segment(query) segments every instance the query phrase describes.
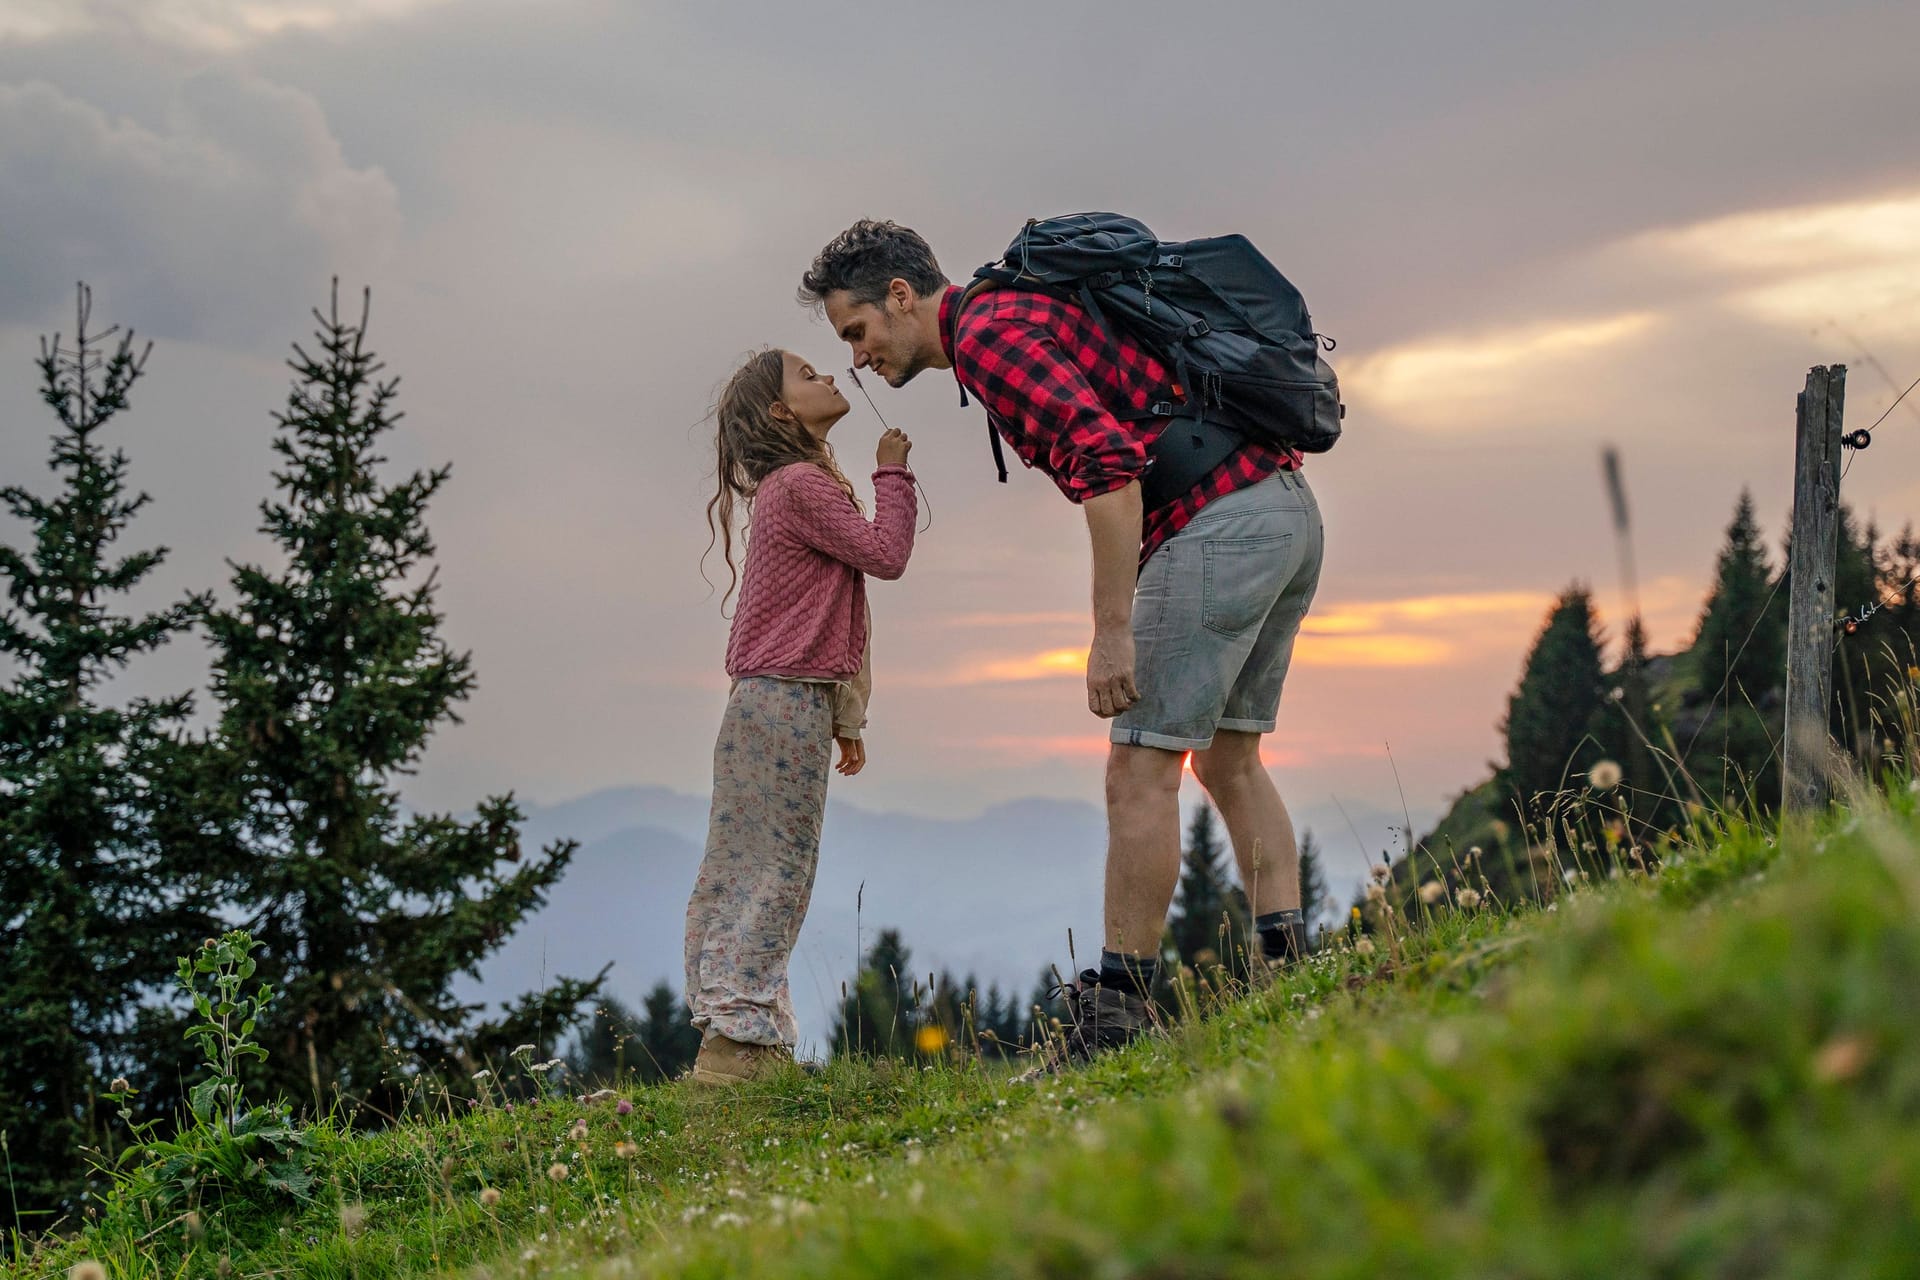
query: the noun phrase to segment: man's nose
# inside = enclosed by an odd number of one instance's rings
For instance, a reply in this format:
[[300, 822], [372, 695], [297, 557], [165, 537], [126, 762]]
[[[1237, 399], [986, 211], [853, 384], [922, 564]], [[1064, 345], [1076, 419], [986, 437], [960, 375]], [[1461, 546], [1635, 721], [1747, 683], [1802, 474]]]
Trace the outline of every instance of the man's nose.
[[854, 364], [856, 368], [865, 368], [871, 363], [869, 353], [863, 348], [856, 348], [854, 352]]

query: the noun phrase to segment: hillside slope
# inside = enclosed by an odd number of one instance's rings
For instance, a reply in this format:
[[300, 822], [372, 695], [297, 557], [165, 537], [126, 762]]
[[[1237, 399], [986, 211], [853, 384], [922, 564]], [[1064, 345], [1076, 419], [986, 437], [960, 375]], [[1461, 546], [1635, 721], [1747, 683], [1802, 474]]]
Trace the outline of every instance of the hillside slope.
[[961, 1062], [849, 1063], [716, 1097], [679, 1084], [630, 1093], [631, 1108], [557, 1100], [417, 1121], [372, 1139], [316, 1134], [322, 1192], [305, 1210], [209, 1189], [191, 1218], [123, 1196], [84, 1237], [3, 1274], [52, 1278], [89, 1256], [120, 1277], [261, 1275], [711, 1276], [1355, 1276], [1898, 1275], [1920, 1268], [1920, 819], [1905, 787], [1812, 829], [1776, 834], [1735, 824], [1670, 849], [1661, 870], [1569, 892], [1548, 908], [1506, 917], [1441, 903], [1417, 929], [1337, 946], [1271, 988], [1224, 1004], [1212, 1017], [1035, 1088]]

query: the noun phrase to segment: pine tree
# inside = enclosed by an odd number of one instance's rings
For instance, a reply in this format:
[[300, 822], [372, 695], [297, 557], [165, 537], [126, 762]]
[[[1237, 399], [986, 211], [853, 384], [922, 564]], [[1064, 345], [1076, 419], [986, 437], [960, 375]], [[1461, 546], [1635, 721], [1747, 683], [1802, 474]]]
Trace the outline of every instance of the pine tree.
[[1308, 829], [1299, 838], [1299, 874], [1301, 901], [1309, 942], [1313, 940], [1317, 932], [1316, 924], [1325, 913], [1327, 900], [1332, 896], [1321, 864], [1321, 854], [1312, 832]]
[[150, 498], [127, 490], [128, 457], [103, 445], [101, 431], [124, 410], [146, 363], [130, 332], [103, 350], [118, 329], [89, 332], [91, 293], [81, 285], [73, 345], [43, 338], [39, 363], [42, 397], [58, 419], [50, 463], [60, 489], [47, 499], [14, 485], [0, 490], [0, 502], [28, 527], [31, 550], [0, 544], [0, 577], [7, 595], [0, 612], [0, 864], [0, 1008], [7, 1010], [7, 1033], [0, 1037], [0, 1129], [8, 1134], [13, 1194], [0, 1199], [0, 1223], [28, 1228], [51, 1220], [13, 1217], [69, 1207], [82, 1182], [81, 1143], [107, 1144], [112, 1138], [95, 1120], [94, 1102], [110, 1077], [127, 1070], [126, 1034], [142, 998], [166, 981], [174, 957], [209, 929], [208, 892], [190, 855], [192, 787], [183, 781], [195, 754], [182, 735], [189, 696], [105, 704], [102, 683], [187, 629], [199, 600], [184, 600], [147, 614], [125, 614], [125, 597], [164, 561], [164, 547], [120, 556], [113, 547]]
[[294, 385], [278, 421], [276, 495], [262, 503], [263, 527], [285, 558], [284, 569], [235, 565], [232, 604], [208, 617], [215, 648], [213, 683], [229, 765], [225, 783], [246, 868], [238, 899], [264, 949], [260, 975], [281, 993], [259, 1039], [272, 1052], [270, 1084], [325, 1110], [335, 1089], [351, 1101], [385, 1096], [395, 1067], [451, 1072], [525, 1041], [550, 1050], [601, 982], [567, 979], [523, 998], [492, 1023], [477, 1023], [450, 991], [455, 976], [474, 973], [564, 872], [576, 845], [561, 841], [522, 865], [518, 807], [510, 795], [485, 799], [470, 819], [405, 811], [395, 784], [416, 768], [430, 737], [475, 687], [471, 661], [442, 640], [425, 509], [451, 472], [446, 466], [386, 484], [379, 475], [381, 437], [397, 423], [396, 384], [366, 344], [366, 308], [356, 324], [341, 320], [337, 284], [329, 313], [317, 312], [316, 353], [294, 346]]
[[1691, 650], [1701, 691], [1712, 704], [1722, 707], [1764, 703], [1770, 693], [1784, 685], [1786, 589], [1777, 589], [1760, 536], [1750, 493], [1743, 489], [1717, 561], [1714, 581]]
[[1580, 774], [1599, 759], [1615, 755], [1606, 740], [1613, 736], [1604, 724], [1600, 641], [1590, 591], [1577, 583], [1562, 593], [1535, 641], [1501, 727], [1507, 743], [1508, 762], [1501, 775], [1502, 789], [1530, 804], [1534, 796], [1575, 785]]
[[701, 1033], [692, 1022], [690, 1009], [665, 981], [660, 981], [646, 996], [643, 1006], [644, 1012], [635, 1041], [627, 1048], [626, 1067], [647, 1082], [676, 1079], [690, 1069], [700, 1047]]
[[633, 1069], [635, 1054], [631, 1046], [641, 1033], [641, 1020], [627, 1005], [610, 996], [602, 995], [578, 1030], [574, 1042], [565, 1056], [571, 1073], [583, 1080], [609, 1084]]
[[1174, 909], [1168, 927], [1170, 939], [1183, 964], [1199, 969], [1219, 964], [1236, 965], [1242, 963], [1251, 939], [1246, 896], [1229, 871], [1229, 854], [1222, 842], [1211, 805], [1203, 801], [1191, 819]]
[[863, 960], [853, 985], [843, 999], [830, 1039], [836, 1053], [878, 1056], [905, 1056], [913, 1052], [917, 1004], [910, 967], [911, 954], [897, 929], [883, 929]]

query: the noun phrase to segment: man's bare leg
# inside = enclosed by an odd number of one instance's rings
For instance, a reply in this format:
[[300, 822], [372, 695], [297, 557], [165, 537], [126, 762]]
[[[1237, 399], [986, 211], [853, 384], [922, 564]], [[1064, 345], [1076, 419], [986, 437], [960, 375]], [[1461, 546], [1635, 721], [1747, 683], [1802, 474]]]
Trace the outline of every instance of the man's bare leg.
[[1224, 730], [1217, 732], [1211, 748], [1193, 753], [1193, 770], [1218, 809], [1227, 828], [1254, 917], [1301, 908], [1297, 841], [1290, 815], [1260, 757], [1261, 734]]
[[1149, 747], [1114, 744], [1105, 776], [1109, 843], [1105, 883], [1105, 951], [1145, 960], [1158, 955], [1168, 911], [1178, 881], [1181, 858], [1179, 791], [1184, 753]]

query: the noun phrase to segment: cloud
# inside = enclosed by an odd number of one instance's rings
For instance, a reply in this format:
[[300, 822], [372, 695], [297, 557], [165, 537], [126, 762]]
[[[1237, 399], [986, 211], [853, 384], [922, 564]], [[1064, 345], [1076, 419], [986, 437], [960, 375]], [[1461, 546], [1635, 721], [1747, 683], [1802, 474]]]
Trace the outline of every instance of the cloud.
[[327, 32], [371, 21], [393, 19], [450, 2], [446, 0], [0, 0], [0, 39], [41, 40], [86, 33], [123, 32], [153, 40], [205, 50], [230, 51], [251, 42], [295, 31]]
[[1830, 319], [1902, 315], [1908, 321], [1920, 308], [1920, 192], [1903, 192], [1867, 199], [1746, 212], [1637, 236], [1622, 247], [1621, 257], [1657, 271], [1687, 270], [1715, 279], [1727, 305], [1756, 319], [1800, 329]]
[[0, 322], [41, 323], [82, 276], [95, 286], [102, 302], [148, 335], [253, 344], [269, 332], [276, 346], [287, 338], [295, 300], [319, 298], [332, 272], [363, 278], [374, 273], [400, 235], [398, 192], [380, 170], [350, 165], [312, 96], [244, 73], [209, 69], [176, 82], [161, 126], [117, 117], [44, 83], [0, 85], [0, 275]]
[[1588, 381], [1621, 346], [1648, 333], [1657, 320], [1651, 313], [1636, 311], [1593, 319], [1544, 321], [1523, 326], [1473, 334], [1442, 334], [1396, 346], [1356, 361], [1342, 379], [1354, 403], [1420, 430], [1454, 431], [1507, 426], [1519, 387]]

